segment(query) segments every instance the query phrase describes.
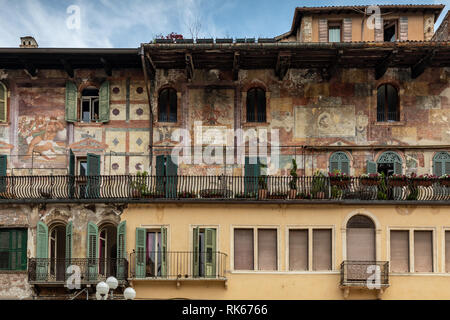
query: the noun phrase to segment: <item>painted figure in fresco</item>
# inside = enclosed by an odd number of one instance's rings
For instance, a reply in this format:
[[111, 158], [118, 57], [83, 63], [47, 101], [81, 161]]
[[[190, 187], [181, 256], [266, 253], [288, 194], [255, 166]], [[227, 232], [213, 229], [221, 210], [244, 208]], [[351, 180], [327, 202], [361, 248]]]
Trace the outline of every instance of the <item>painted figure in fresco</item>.
[[38, 116], [34, 122], [30, 134], [26, 139], [28, 144], [27, 157], [31, 157], [34, 151], [38, 153], [46, 160], [51, 160], [53, 155], [56, 153], [54, 147], [58, 147], [57, 143], [54, 140], [59, 131], [64, 130], [64, 124], [55, 117], [50, 117], [50, 119], [47, 123], [44, 118], [45, 117]]

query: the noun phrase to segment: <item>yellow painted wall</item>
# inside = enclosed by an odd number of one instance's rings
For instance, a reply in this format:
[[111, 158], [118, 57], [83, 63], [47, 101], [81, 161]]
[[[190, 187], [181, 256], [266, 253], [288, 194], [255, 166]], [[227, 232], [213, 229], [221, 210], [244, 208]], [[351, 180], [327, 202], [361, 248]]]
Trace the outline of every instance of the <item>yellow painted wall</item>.
[[[218, 231], [217, 250], [227, 254], [227, 288], [223, 282], [207, 281], [184, 281], [178, 289], [175, 281], [147, 280], [132, 281], [139, 298], [238, 299], [342, 299], [343, 295], [339, 285], [339, 265], [345, 258], [344, 234], [346, 221], [353, 215], [359, 213], [368, 215], [373, 218], [377, 226], [377, 261], [387, 261], [389, 254], [389, 228], [430, 228], [434, 233], [434, 258], [435, 272], [431, 274], [390, 274], [391, 285], [382, 296], [383, 299], [450, 299], [450, 275], [444, 272], [445, 261], [444, 234], [445, 228], [450, 228], [450, 208], [445, 207], [379, 206], [323, 205], [280, 205], [184, 204], [157, 204], [155, 205], [129, 205], [122, 215], [122, 220], [127, 220], [127, 252], [132, 252], [135, 247], [135, 228], [140, 227], [158, 227], [163, 225], [168, 228], [168, 251], [192, 251], [192, 230], [194, 226], [216, 227]], [[278, 229], [278, 257], [279, 271], [271, 272], [245, 272], [233, 271], [232, 233], [233, 227], [273, 227]], [[333, 229], [333, 271], [325, 272], [289, 272], [287, 265], [288, 252], [287, 245], [288, 227], [329, 227]], [[367, 290], [351, 290], [349, 299], [376, 299], [376, 292]]]

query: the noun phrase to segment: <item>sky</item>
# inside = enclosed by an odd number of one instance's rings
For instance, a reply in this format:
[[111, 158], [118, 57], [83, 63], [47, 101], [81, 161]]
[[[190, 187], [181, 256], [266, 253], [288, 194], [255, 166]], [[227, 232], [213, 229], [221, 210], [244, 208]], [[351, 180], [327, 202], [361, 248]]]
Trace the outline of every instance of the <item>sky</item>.
[[311, 6], [387, 4], [432, 4], [441, 3], [447, 5], [435, 26], [436, 29], [450, 6], [450, 0], [432, 1], [398, 0], [394, 1], [369, 1], [359, 0], [358, 2], [337, 0], [332, 1], [310, 0], [151, 0], [0, 0], [0, 47], [18, 47], [21, 36], [29, 35], [34, 36], [40, 47], [74, 48], [79, 47], [102, 48], [137, 48], [141, 43], [152, 41], [157, 35], [166, 35], [172, 32], [183, 34], [185, 38], [197, 37], [202, 38], [245, 38], [274, 37], [290, 30], [295, 8], [299, 6]]

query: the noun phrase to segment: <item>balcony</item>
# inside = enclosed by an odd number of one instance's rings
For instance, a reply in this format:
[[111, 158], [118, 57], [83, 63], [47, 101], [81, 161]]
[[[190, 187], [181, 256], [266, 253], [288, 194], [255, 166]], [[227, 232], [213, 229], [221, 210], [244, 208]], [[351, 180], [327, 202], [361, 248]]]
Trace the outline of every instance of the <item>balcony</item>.
[[341, 273], [340, 286], [344, 291], [344, 297], [347, 298], [349, 294], [349, 290], [353, 288], [356, 289], [360, 289], [377, 290], [379, 299], [386, 288], [389, 287], [389, 262], [379, 261], [343, 261], [341, 265]]
[[[68, 282], [75, 283], [78, 273], [81, 285], [96, 285], [99, 281], [104, 281], [110, 276], [115, 276], [121, 285], [127, 281], [128, 263], [127, 259], [95, 259], [83, 258], [61, 259], [52, 259], [30, 258], [28, 261], [28, 280], [31, 285], [62, 285], [66, 286]], [[70, 266], [76, 266], [71, 271], [67, 269]], [[72, 271], [77, 270], [77, 266], [80, 273]]]
[[184, 281], [210, 281], [222, 282], [226, 285], [227, 278], [226, 275], [226, 264], [227, 256], [225, 253], [213, 251], [198, 252], [192, 251], [167, 251], [149, 251], [138, 253], [134, 252], [130, 254], [130, 281], [138, 281], [142, 280], [151, 281], [176, 281], [178, 287]]
[[351, 178], [343, 180], [327, 177], [305, 176], [294, 178], [287, 176], [150, 176], [115, 175], [95, 176], [69, 176], [8, 176], [0, 178], [0, 203], [24, 203], [31, 202], [38, 203], [104, 202], [204, 202], [225, 201], [239, 203], [246, 202], [286, 202], [343, 203], [384, 203], [395, 202], [447, 204], [450, 204], [450, 185], [448, 180], [432, 179], [425, 181], [410, 179], [395, 181], [388, 178], [383, 179]]

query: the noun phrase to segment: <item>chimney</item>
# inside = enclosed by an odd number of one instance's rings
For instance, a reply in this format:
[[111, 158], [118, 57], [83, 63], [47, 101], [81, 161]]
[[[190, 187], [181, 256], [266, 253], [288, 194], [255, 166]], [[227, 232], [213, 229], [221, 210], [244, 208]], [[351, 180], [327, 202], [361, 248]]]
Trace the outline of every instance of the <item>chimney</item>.
[[35, 37], [30, 36], [20, 37], [21, 42], [20, 47], [21, 48], [38, 48], [38, 44], [34, 38]]

